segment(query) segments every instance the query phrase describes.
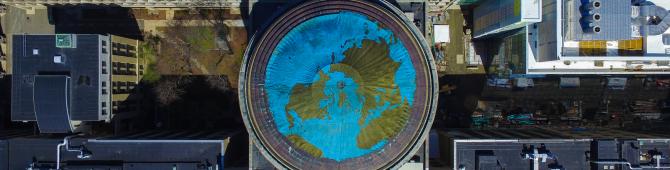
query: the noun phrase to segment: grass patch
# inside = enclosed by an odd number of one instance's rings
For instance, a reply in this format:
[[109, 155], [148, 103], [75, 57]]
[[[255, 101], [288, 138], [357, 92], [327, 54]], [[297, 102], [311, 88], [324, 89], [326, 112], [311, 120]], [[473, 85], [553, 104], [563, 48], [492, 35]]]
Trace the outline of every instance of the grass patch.
[[156, 62], [157, 50], [155, 49], [156, 43], [156, 42], [158, 42], [153, 40], [158, 40], [157, 36], [156, 38], [150, 38], [146, 41], [141, 43], [139, 50], [139, 52], [140, 58], [144, 60], [145, 65], [144, 69], [144, 73], [142, 77], [142, 81], [149, 83], [153, 83], [157, 82], [160, 78], [161, 76], [156, 69]]
[[216, 33], [215, 29], [211, 27], [193, 27], [191, 33], [190, 31], [190, 35], [186, 36], [186, 42], [195, 50], [200, 53], [204, 53], [208, 51], [209, 50], [217, 48], [215, 39]]

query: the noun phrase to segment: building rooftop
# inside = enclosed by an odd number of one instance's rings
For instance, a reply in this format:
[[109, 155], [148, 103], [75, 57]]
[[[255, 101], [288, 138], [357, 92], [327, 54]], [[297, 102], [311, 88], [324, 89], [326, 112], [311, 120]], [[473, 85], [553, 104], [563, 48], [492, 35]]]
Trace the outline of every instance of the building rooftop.
[[[41, 116], [53, 116], [39, 122], [41, 127], [49, 126], [49, 119], [54, 118], [53, 121], [68, 116], [70, 120], [100, 120], [101, 106], [99, 97], [101, 93], [100, 72], [101, 74], [100, 45], [102, 40], [100, 35], [71, 35], [14, 35], [12, 47], [13, 53], [12, 100], [12, 120], [18, 121], [25, 120], [29, 121], [36, 120]], [[49, 111], [44, 114], [40, 110]], [[52, 111], [59, 111], [58, 113]]]
[[[469, 170], [482, 169], [588, 169], [624, 169], [632, 167], [645, 168], [651, 168], [659, 165], [666, 166], [670, 163], [667, 159], [654, 159], [657, 157], [661, 158], [667, 157], [670, 150], [670, 138], [643, 133], [629, 132], [608, 129], [576, 130], [557, 131], [542, 129], [482, 129], [478, 130], [466, 129], [453, 129], [440, 132], [441, 147], [448, 148], [440, 148], [446, 156], [449, 166]], [[574, 134], [586, 133], [595, 136], [583, 136]], [[637, 138], [639, 137], [654, 137], [652, 138]]]
[[[564, 36], [566, 40], [624, 40], [632, 38], [632, 20], [621, 19], [624, 18], [630, 18], [632, 14], [631, 1], [609, 0], [590, 0], [590, 4], [579, 1], [565, 1], [564, 13], [567, 18], [563, 26], [566, 33]], [[597, 5], [597, 8], [591, 4], [592, 3]], [[595, 33], [594, 28], [599, 31]]]
[[[214, 131], [193, 133], [182, 131], [149, 131], [116, 136], [112, 136], [100, 138], [83, 136], [75, 137], [70, 140], [70, 148], [85, 148], [86, 153], [89, 157], [85, 159], [78, 158], [79, 152], [69, 152], [62, 148], [61, 153], [61, 168], [70, 169], [139, 169], [180, 169], [223, 169], [224, 155], [231, 136], [236, 133]], [[37, 168], [55, 168], [56, 154], [56, 147], [64, 138], [59, 138], [40, 136], [22, 136], [0, 140], [0, 169], [25, 169], [30, 167]], [[130, 139], [128, 135], [135, 136]]]
[[[633, 4], [629, 1], [599, 0], [580, 1], [558, 0], [543, 0], [543, 21], [526, 27], [527, 35], [526, 52], [527, 74], [670, 74], [669, 58], [670, 46], [670, 32], [667, 28], [670, 21], [667, 9], [670, 9], [670, 3], [663, 0], [648, 0]], [[600, 7], [593, 7], [594, 2], [600, 2]], [[566, 19], [557, 19], [558, 16]]]
[[69, 86], [70, 82], [70, 77], [63, 75], [37, 75], [35, 77], [33, 95], [35, 115], [39, 124], [40, 130], [44, 133], [51, 133], [66, 132], [71, 130], [72, 126], [70, 123], [70, 116], [68, 110], [68, 103], [70, 100], [70, 90]]

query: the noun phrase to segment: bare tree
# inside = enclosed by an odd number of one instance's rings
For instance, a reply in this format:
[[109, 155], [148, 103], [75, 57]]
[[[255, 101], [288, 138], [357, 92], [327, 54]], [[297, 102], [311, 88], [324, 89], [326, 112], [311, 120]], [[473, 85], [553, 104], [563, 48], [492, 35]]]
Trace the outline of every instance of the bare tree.
[[163, 79], [158, 83], [154, 89], [154, 91], [157, 97], [159, 104], [165, 106], [170, 104], [176, 101], [180, 100], [182, 95], [185, 94], [187, 85], [191, 83], [191, 79], [187, 76], [182, 76], [178, 77], [168, 77]]
[[230, 90], [231, 86], [227, 76], [225, 75], [215, 75], [213, 76], [209, 76], [206, 78], [206, 82], [208, 83], [211, 88], [216, 89], [222, 92], [226, 92]]

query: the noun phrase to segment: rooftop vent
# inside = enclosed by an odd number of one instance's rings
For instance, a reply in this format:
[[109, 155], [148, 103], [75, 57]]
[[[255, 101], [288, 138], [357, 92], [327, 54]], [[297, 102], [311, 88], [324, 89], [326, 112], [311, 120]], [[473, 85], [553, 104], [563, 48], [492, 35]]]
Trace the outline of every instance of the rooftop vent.
[[602, 4], [600, 1], [601, 0], [591, 0], [590, 2], [582, 3], [581, 8], [580, 6], [581, 10], [587, 11], [594, 10], [595, 10], [600, 8]]
[[60, 55], [55, 55], [53, 58], [53, 62], [59, 64], [63, 64], [65, 62], [63, 57]]
[[586, 24], [590, 24], [595, 22], [599, 22], [602, 18], [601, 14], [596, 12], [591, 13], [593, 14], [582, 16], [582, 21]]
[[599, 1], [592, 1], [591, 5], [590, 3], [591, 7], [598, 9], [596, 8], [600, 8], [601, 4], [601, 2]]

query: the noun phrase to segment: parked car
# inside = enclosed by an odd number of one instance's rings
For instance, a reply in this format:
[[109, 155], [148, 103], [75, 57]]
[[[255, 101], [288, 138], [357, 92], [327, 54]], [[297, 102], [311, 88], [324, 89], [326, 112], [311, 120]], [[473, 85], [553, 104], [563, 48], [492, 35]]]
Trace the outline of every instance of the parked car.
[[670, 79], [657, 79], [656, 82], [657, 87], [665, 88], [669, 88], [670, 86]]

